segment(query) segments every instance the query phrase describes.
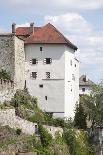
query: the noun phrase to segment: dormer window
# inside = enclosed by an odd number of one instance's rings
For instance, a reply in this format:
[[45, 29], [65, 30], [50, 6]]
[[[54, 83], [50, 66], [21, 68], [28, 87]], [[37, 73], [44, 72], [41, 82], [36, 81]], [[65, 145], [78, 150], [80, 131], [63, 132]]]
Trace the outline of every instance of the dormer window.
[[45, 58], [44, 60], [44, 64], [51, 64], [52, 63], [52, 59], [50, 58]]

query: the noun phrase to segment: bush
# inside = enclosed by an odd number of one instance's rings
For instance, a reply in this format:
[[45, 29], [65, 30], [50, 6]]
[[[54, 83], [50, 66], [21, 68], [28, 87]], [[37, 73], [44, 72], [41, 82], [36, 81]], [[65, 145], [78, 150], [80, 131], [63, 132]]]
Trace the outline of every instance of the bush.
[[2, 69], [0, 72], [0, 79], [9, 80], [11, 80], [11, 76], [10, 73], [5, 70]]
[[41, 142], [43, 146], [43, 147], [47, 147], [51, 144], [52, 140], [52, 135], [48, 133], [48, 131], [41, 125], [37, 126], [39, 127], [39, 130]]
[[94, 155], [94, 151], [93, 149], [89, 144], [87, 134], [85, 131], [81, 130], [80, 130], [69, 129], [64, 132], [64, 137], [68, 146], [69, 146], [70, 154], [73, 155]]

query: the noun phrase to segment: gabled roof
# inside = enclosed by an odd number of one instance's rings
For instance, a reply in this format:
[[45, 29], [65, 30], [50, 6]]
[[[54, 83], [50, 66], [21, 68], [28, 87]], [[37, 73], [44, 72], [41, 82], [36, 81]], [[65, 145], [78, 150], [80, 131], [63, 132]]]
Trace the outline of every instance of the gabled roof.
[[87, 79], [86, 75], [82, 75], [79, 79], [79, 86], [90, 86], [94, 84], [90, 79]]
[[77, 47], [73, 44], [56, 29], [52, 24], [49, 23], [44, 26], [42, 27], [34, 27], [34, 33], [32, 33], [32, 31], [31, 27], [18, 27], [16, 30], [16, 35], [19, 35], [24, 37], [25, 39], [25, 44], [43, 43], [50, 44], [66, 44], [75, 50], [77, 50]]

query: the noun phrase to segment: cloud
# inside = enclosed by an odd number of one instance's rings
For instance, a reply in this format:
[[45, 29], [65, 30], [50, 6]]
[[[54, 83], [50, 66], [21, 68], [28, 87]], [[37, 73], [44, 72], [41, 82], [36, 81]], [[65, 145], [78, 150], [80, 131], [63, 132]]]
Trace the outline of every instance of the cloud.
[[44, 22], [51, 22], [61, 29], [62, 31], [66, 31], [64, 32], [70, 34], [74, 35], [72, 34], [77, 34], [79, 35], [85, 32], [85, 34], [90, 32], [91, 31], [91, 27], [89, 23], [87, 23], [87, 21], [80, 15], [76, 13], [68, 13], [58, 16], [45, 16], [44, 20], [46, 21]]
[[83, 10], [83, 11], [86, 10], [97, 10], [101, 8], [103, 8], [103, 0], [52, 0], [51, 4], [50, 1], [46, 0], [41, 0], [43, 1], [39, 0], [38, 1], [30, 0], [7, 0], [9, 1], [5, 0], [0, 0], [0, 4], [1, 8], [10, 8], [15, 11], [16, 11], [20, 10], [18, 11], [24, 13], [26, 12], [38, 15], [44, 15], [48, 14], [51, 15], [58, 14], [62, 14], [72, 10], [72, 11]]
[[[80, 64], [81, 71], [82, 73], [86, 71], [89, 73], [87, 74], [91, 74], [91, 69], [93, 73], [93, 75], [96, 69], [99, 73], [97, 74], [101, 76], [102, 75], [100, 72], [102, 70], [103, 73], [103, 69], [101, 69], [100, 69], [103, 64], [103, 32], [101, 31], [94, 31], [94, 25], [92, 25], [87, 21], [86, 20], [83, 16], [77, 13], [67, 13], [59, 16], [45, 16], [44, 21], [46, 22], [44, 23], [50, 22], [55, 26], [71, 41], [78, 46], [79, 50], [76, 55], [79, 59], [81, 63]], [[98, 78], [97, 76], [96, 78]]]
[[27, 23], [17, 24], [16, 27], [30, 27], [30, 23], [26, 22]]

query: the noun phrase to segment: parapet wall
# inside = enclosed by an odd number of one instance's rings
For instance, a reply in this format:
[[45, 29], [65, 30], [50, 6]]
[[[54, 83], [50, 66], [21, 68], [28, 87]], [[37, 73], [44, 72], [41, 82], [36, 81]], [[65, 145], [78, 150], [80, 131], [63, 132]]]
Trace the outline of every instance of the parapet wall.
[[14, 82], [10, 80], [6, 80], [0, 79], [0, 103], [2, 103], [6, 100], [7, 101], [12, 100], [10, 99], [14, 96], [15, 92], [14, 87]]
[[32, 135], [37, 132], [37, 123], [33, 123], [23, 119], [15, 115], [15, 109], [1, 109], [0, 112], [0, 124], [1, 126], [5, 126], [7, 125], [11, 127], [11, 128], [18, 129], [18, 128], [22, 130], [23, 133], [27, 134]]

